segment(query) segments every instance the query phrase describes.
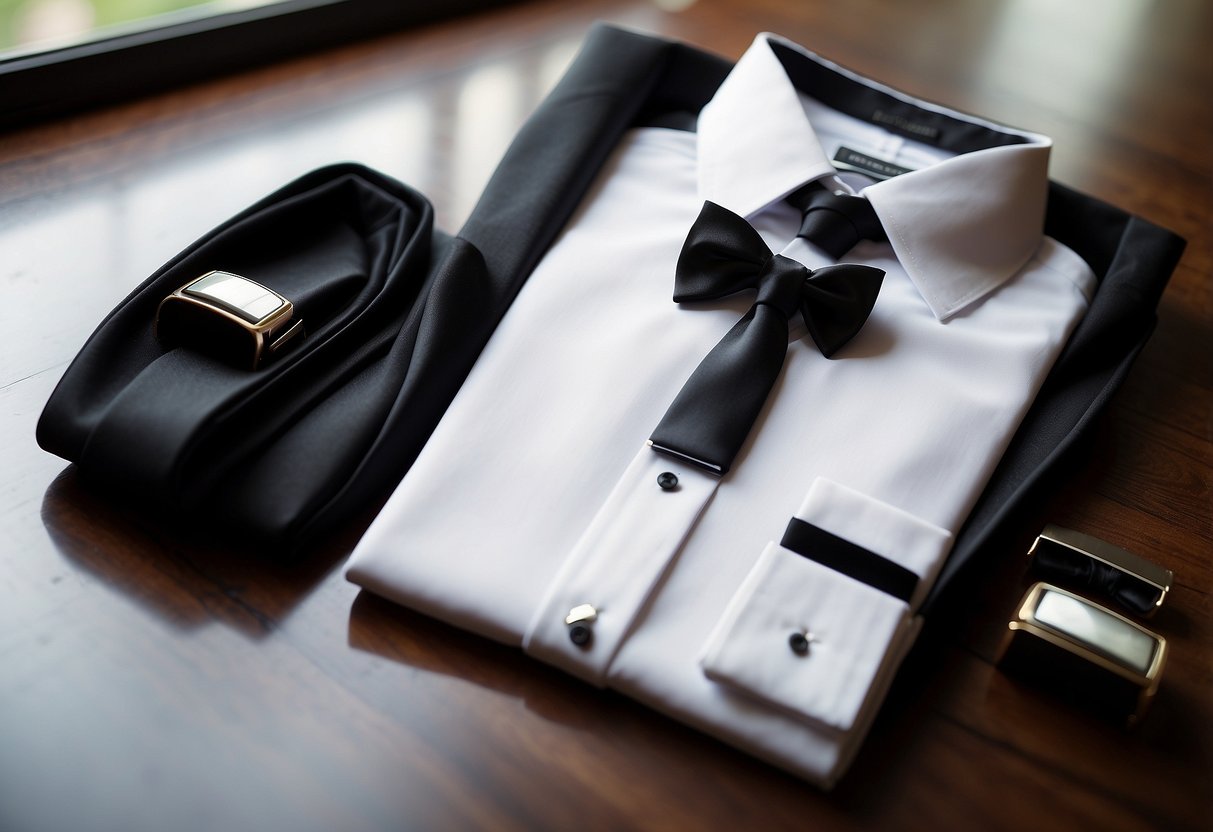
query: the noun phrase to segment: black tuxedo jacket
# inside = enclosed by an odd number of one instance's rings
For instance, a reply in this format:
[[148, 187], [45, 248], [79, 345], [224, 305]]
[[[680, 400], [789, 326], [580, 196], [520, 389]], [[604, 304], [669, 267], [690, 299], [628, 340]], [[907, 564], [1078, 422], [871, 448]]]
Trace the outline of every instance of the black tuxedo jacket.
[[[146, 281], [102, 323], [67, 372], [43, 413], [38, 436], [44, 447], [78, 463], [84, 476], [147, 503], [285, 543], [305, 540], [379, 498], [404, 475], [524, 281], [577, 206], [624, 131], [638, 124], [694, 129], [695, 117], [731, 69], [731, 63], [692, 47], [598, 25], [562, 80], [518, 133], [464, 227], [454, 237], [432, 230], [429, 205], [418, 193], [359, 166], [330, 167], [304, 177], [208, 235]], [[1082, 255], [1101, 281], [1093, 303], [1064, 350], [958, 539], [928, 604], [945, 592], [985, 543], [1012, 529], [1027, 508], [1052, 488], [1149, 336], [1162, 290], [1184, 247], [1175, 234], [1055, 183], [1050, 189], [1045, 232]], [[262, 372], [237, 374], [201, 356], [165, 353], [150, 330], [155, 306], [167, 293], [212, 267], [253, 276], [292, 298], [303, 296], [303, 316], [315, 323], [304, 346]]]

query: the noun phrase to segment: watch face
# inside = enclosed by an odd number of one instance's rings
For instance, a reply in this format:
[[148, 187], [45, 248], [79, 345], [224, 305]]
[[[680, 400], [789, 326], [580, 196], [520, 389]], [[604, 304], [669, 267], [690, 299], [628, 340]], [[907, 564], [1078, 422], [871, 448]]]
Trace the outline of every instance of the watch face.
[[238, 316], [252, 324], [259, 323], [286, 305], [286, 300], [279, 295], [255, 282], [229, 272], [215, 271], [202, 277], [182, 290], [184, 294], [194, 296]]
[[1127, 622], [1077, 598], [1053, 590], [1044, 590], [1034, 612], [1036, 621], [1144, 676], [1148, 675], [1157, 647], [1157, 641], [1147, 633]]

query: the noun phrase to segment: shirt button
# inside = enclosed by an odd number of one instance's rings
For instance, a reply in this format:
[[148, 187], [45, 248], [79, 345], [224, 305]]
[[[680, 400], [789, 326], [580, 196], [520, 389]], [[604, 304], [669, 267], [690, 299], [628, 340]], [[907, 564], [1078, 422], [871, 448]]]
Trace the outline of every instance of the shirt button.
[[679, 481], [676, 474], [667, 471], [660, 474], [657, 478], [657, 483], [662, 490], [669, 491], [676, 488]]

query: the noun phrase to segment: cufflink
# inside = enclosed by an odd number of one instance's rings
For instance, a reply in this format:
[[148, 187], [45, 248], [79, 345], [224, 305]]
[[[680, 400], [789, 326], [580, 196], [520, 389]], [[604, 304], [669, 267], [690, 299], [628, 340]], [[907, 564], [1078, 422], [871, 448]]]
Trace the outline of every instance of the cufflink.
[[565, 620], [571, 642], [581, 648], [588, 648], [593, 636], [592, 624], [597, 618], [597, 609], [589, 604], [581, 604], [571, 609]]
[[1173, 581], [1173, 572], [1133, 553], [1086, 534], [1049, 524], [1037, 538], [1029, 551], [1033, 571], [1050, 581], [1064, 584], [1113, 601], [1139, 616], [1150, 616], [1162, 605]]
[[1069, 699], [1080, 708], [1134, 724], [1144, 715], [1157, 690], [1166, 659], [1167, 649], [1165, 639], [1117, 613], [1068, 591], [1040, 581], [1029, 589], [1009, 624], [998, 665]]
[[302, 321], [295, 316], [292, 302], [275, 292], [247, 278], [228, 272], [215, 270], [209, 272], [177, 289], [159, 304], [154, 326], [156, 336], [166, 348], [187, 347], [211, 356], [238, 368], [256, 370], [305, 335]]

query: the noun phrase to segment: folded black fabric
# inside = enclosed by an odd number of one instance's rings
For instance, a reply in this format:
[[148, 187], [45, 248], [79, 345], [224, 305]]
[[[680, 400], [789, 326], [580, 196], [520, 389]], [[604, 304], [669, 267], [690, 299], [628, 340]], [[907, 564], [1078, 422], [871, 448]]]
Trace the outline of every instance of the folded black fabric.
[[[453, 262], [474, 280], [477, 258], [458, 257], [454, 239], [433, 229], [432, 205], [419, 193], [367, 168], [347, 163], [314, 171], [266, 198], [202, 238], [143, 283], [104, 320], [79, 353], [47, 403], [36, 432], [43, 448], [77, 463], [82, 477], [147, 508], [288, 545], [341, 519], [400, 478], [449, 400], [445, 390], [432, 397], [404, 383], [411, 372], [420, 372], [418, 339], [426, 330], [426, 299]], [[213, 268], [233, 272], [265, 285], [292, 301], [308, 335], [282, 357], [258, 370], [236, 369], [192, 348], [165, 349], [152, 330], [157, 308], [164, 296]]]

